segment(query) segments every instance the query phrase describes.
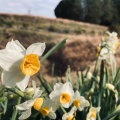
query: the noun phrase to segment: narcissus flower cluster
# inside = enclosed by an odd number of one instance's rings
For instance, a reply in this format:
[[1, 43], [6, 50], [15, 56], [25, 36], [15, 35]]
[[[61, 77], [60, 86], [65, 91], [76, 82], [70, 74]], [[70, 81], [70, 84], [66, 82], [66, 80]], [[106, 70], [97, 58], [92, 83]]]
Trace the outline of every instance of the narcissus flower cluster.
[[[19, 118], [20, 120], [23, 119], [27, 119], [31, 114], [31, 110], [32, 108], [39, 112], [44, 116], [46, 116], [50, 118], [51, 119], [56, 119], [56, 110], [60, 108], [60, 106], [61, 106], [66, 109], [71, 108], [71, 110], [70, 111], [63, 114], [62, 119], [63, 120], [75, 120], [75, 118], [77, 110], [79, 111], [83, 111], [86, 108], [90, 106], [90, 104], [88, 100], [87, 100], [82, 96], [80, 94], [78, 90], [74, 92], [72, 85], [70, 82], [62, 83], [56, 83], [54, 86], [54, 90], [50, 93], [49, 97], [51, 98], [47, 99], [46, 99], [42, 97], [41, 98], [42, 90], [39, 89], [41, 88], [36, 88], [36, 84], [34, 80], [32, 83], [33, 85], [34, 93], [31, 99], [26, 101], [23, 103], [16, 106], [16, 108], [22, 112], [21, 116]], [[100, 109], [92, 107], [93, 108], [90, 108], [88, 115], [86, 117], [87, 120], [91, 120], [91, 116], [93, 118], [94, 116], [94, 120], [96, 120], [96, 115], [100, 110]]]
[[[36, 82], [32, 79], [32, 86], [29, 87], [28, 84], [30, 77], [34, 75], [38, 73], [41, 67], [40, 57], [43, 53], [46, 47], [45, 43], [35, 43], [31, 45], [26, 49], [22, 46], [18, 40], [13, 40], [7, 43], [5, 49], [0, 50], [0, 65], [3, 70], [1, 77], [2, 84], [6, 87], [5, 92], [9, 90], [15, 93], [21, 92], [22, 94], [16, 94], [21, 98], [22, 98], [20, 102], [15, 105], [15, 108], [18, 112], [17, 116], [19, 120], [24, 120], [30, 118], [30, 119], [34, 116], [39, 114], [39, 117], [47, 119], [52, 119], [73, 120], [77, 120], [79, 116], [80, 119], [89, 120], [95, 120], [99, 119], [101, 114], [103, 114], [102, 107], [102, 102], [106, 102], [106, 97], [108, 103], [109, 101], [108, 96], [114, 96], [114, 104], [117, 104], [114, 106], [116, 109], [119, 99], [119, 94], [117, 86], [118, 82], [114, 81], [116, 74], [112, 74], [110, 77], [114, 82], [108, 80], [109, 76], [109, 72], [105, 71], [104, 62], [106, 61], [112, 65], [114, 65], [113, 68], [114, 68], [115, 64], [114, 54], [116, 53], [116, 48], [120, 45], [119, 41], [117, 37], [117, 33], [113, 32], [111, 33], [107, 32], [108, 36], [108, 40], [103, 40], [99, 47], [99, 54], [98, 59], [102, 59], [101, 70], [100, 75], [96, 66], [93, 73], [88, 70], [85, 75], [81, 73], [77, 74], [76, 81], [66, 80], [68, 82], [59, 82], [51, 84], [44, 81], [40, 74], [41, 85], [43, 86], [38, 87]], [[31, 114], [37, 112], [33, 116]], [[105, 72], [108, 74], [105, 76]], [[47, 89], [48, 86], [51, 89]], [[109, 105], [113, 106], [113, 103]], [[95, 65], [97, 66], [97, 61]], [[19, 92], [15, 92], [15, 90], [18, 91]], [[112, 73], [115, 70], [113, 69]], [[113, 84], [116, 82], [116, 85]], [[112, 97], [109, 98], [112, 99]], [[111, 109], [112, 111], [112, 106]]]
[[99, 51], [99, 59], [101, 59], [109, 61], [111, 58], [112, 57], [113, 57], [116, 52], [117, 47], [120, 45], [120, 42], [117, 36], [118, 34], [115, 32], [109, 33], [111, 32], [106, 32], [109, 36], [108, 35], [108, 40], [105, 40], [103, 39], [101, 44], [99, 45], [100, 47], [98, 51]]

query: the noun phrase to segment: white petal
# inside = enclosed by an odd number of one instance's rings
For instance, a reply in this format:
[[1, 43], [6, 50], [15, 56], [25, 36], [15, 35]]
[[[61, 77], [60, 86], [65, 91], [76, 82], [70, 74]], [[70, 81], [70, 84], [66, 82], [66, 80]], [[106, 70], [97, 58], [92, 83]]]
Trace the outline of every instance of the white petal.
[[19, 66], [19, 62], [21, 59], [21, 58], [25, 57], [21, 54], [18, 54], [18, 53], [12, 50], [10, 50], [2, 49], [4, 50], [0, 50], [0, 65], [4, 70], [8, 71], [13, 69], [14, 68], [16, 67], [14, 66]]
[[68, 93], [71, 97], [72, 99], [74, 95], [74, 93], [73, 88], [71, 83], [70, 82], [66, 82], [62, 87], [61, 89], [61, 93]]
[[80, 98], [80, 94], [78, 90], [77, 89], [74, 95], [74, 99], [79, 99]]
[[49, 96], [51, 100], [52, 99], [54, 101], [59, 101], [60, 91], [55, 91], [51, 92]]
[[36, 88], [36, 82], [32, 80], [32, 84], [34, 91]]
[[30, 99], [32, 100], [29, 100], [21, 104], [17, 105], [16, 106], [17, 109], [20, 110], [27, 110], [31, 108], [33, 106], [35, 99]]
[[49, 108], [53, 107], [55, 104], [55, 102], [53, 100], [49, 99], [45, 100], [44, 101], [42, 107], [46, 106], [45, 107], [47, 106]]
[[48, 116], [50, 119], [56, 119], [56, 115], [54, 111], [51, 111]]
[[16, 83], [16, 84], [21, 91], [24, 91], [28, 84], [30, 76], [24, 76], [24, 78], [20, 81]]
[[28, 118], [31, 114], [31, 108], [29, 109], [22, 114], [18, 119], [20, 120], [24, 120]]
[[41, 56], [42, 55], [44, 51], [46, 46], [45, 47], [45, 43], [42, 43], [38, 42], [40, 43], [35, 43], [31, 45], [27, 48], [26, 54], [38, 54], [36, 55]]
[[42, 92], [43, 91], [38, 89], [40, 88], [36, 88], [33, 98], [37, 98], [41, 96]]
[[16, 83], [19, 82], [24, 79], [25, 76], [18, 70], [14, 71], [3, 71], [1, 76], [2, 84], [3, 84], [7, 87], [12, 87], [16, 86]]
[[63, 104], [61, 105], [65, 108], [69, 108], [72, 103], [73, 102], [68, 102], [70, 103]]
[[61, 87], [63, 86], [63, 83], [56, 83], [54, 87], [54, 90], [58, 90], [62, 88]]
[[6, 46], [6, 49], [15, 51], [19, 52], [23, 54], [25, 54], [26, 50], [25, 49], [20, 43], [18, 40], [13, 41], [13, 40], [9, 42], [8, 42]]

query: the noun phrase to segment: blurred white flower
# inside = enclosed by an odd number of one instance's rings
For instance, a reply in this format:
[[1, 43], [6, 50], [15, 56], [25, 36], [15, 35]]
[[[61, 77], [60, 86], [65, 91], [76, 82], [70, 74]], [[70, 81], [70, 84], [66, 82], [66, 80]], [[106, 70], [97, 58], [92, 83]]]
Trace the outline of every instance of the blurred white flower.
[[81, 97], [79, 91], [76, 91], [73, 98], [73, 105], [80, 111], [84, 110], [84, 107], [88, 107], [89, 105], [89, 101], [87, 100], [82, 96]]
[[107, 32], [107, 33], [109, 36], [108, 35], [108, 40], [106, 41], [102, 41], [99, 46], [100, 46], [101, 49], [98, 51], [100, 52], [99, 55], [99, 59], [106, 60], [110, 61], [111, 57], [113, 57], [113, 56], [116, 52], [116, 48], [119, 46], [120, 42], [117, 36], [117, 33], [115, 32], [109, 33], [111, 32]]
[[109, 41], [113, 41], [114, 39], [114, 41], [118, 40], [118, 36], [117, 38], [118, 34], [115, 32], [110, 33], [109, 31], [105, 32], [109, 35], [108, 39]]
[[39, 55], [40, 57], [43, 53], [45, 49], [45, 43], [35, 43], [31, 45], [26, 49], [22, 46], [18, 40], [13, 41], [13, 40], [9, 42], [8, 42], [5, 49], [0, 50], [0, 65], [3, 69], [2, 76], [1, 75], [2, 84], [3, 84], [7, 87], [13, 87], [17, 85], [18, 88], [22, 91], [24, 91], [28, 84], [29, 78], [40, 70], [40, 66]]
[[108, 41], [107, 42], [110, 49], [110, 51], [113, 55], [114, 54], [116, 53], [116, 49], [119, 45], [120, 44], [119, 40], [117, 36], [118, 34], [115, 32], [109, 33], [111, 32], [106, 32], [109, 34]]
[[109, 59], [110, 53], [109, 54], [109, 49], [105, 47], [101, 49], [100, 52], [98, 59], [106, 60]]
[[28, 118], [31, 114], [31, 110], [32, 106], [35, 110], [39, 110], [43, 103], [43, 98], [37, 98], [41, 96], [42, 92], [43, 91], [39, 89], [41, 88], [36, 88], [36, 82], [34, 81], [32, 81], [32, 84], [34, 89], [34, 93], [33, 97], [29, 100], [28, 100], [21, 104], [17, 105], [16, 106], [17, 109], [23, 111], [22, 115], [17, 119], [23, 120]]
[[56, 104], [61, 104], [63, 107], [68, 108], [69, 108], [69, 107], [72, 103], [72, 101], [74, 93], [72, 86], [73, 85], [69, 82], [67, 82], [63, 84], [61, 83], [56, 83], [56, 85], [54, 87], [54, 91], [51, 92], [49, 96], [52, 100], [56, 102]]
[[118, 101], [118, 92], [115, 88], [115, 86], [109, 83], [106, 83], [106, 88], [109, 90], [113, 91], [115, 95], [116, 104]]
[[97, 114], [100, 110], [102, 108], [98, 107], [92, 107], [88, 110], [90, 111], [88, 112], [86, 120], [96, 120], [97, 116]]
[[40, 112], [43, 116], [47, 116], [51, 119], [56, 119], [56, 115], [55, 111], [57, 110], [57, 105], [56, 107], [55, 102], [50, 99], [46, 100], [44, 100], [44, 101], [39, 111], [40, 111]]
[[62, 120], [75, 120], [75, 119], [74, 116], [75, 118], [75, 113], [77, 109], [75, 108], [77, 107], [73, 107], [70, 111], [71, 112], [66, 113], [62, 116]]

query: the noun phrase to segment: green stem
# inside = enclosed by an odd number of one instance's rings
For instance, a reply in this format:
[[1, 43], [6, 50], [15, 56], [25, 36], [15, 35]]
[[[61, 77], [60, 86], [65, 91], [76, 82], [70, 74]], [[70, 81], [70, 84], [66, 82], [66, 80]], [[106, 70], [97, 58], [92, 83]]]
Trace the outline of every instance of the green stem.
[[0, 102], [2, 102], [6, 101], [7, 97], [0, 97]]
[[66, 38], [52, 48], [42, 57], [41, 62], [41, 63], [46, 59], [54, 52], [63, 46], [66, 42], [66, 40], [69, 38]]
[[[17, 115], [18, 113], [18, 111], [15, 107], [14, 109], [11, 120], [16, 120]], [[18, 97], [17, 100], [17, 104], [20, 104], [21, 100], [21, 97]]]
[[19, 90], [15, 88], [5, 88], [8, 90], [20, 96], [21, 97], [25, 98], [27, 100], [31, 99], [31, 97], [27, 95], [26, 95], [22, 92]]
[[67, 113], [65, 109], [61, 106], [60, 107], [63, 112], [63, 113]]
[[101, 89], [99, 92], [98, 99], [98, 106], [102, 106], [101, 105], [102, 93]]
[[116, 111], [112, 113], [102, 120], [109, 120], [113, 117], [119, 114], [120, 114], [120, 110]]
[[48, 93], [49, 95], [52, 90], [51, 85], [50, 87], [49, 83], [44, 80], [43, 79], [41, 74], [38, 74], [37, 76], [39, 79], [41, 83], [44, 87], [47, 93]]

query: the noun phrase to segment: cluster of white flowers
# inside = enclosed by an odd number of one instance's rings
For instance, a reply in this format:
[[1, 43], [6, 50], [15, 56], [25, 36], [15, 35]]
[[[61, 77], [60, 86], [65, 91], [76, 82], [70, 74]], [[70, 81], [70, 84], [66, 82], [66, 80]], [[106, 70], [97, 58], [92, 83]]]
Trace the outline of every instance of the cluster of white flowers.
[[[65, 84], [60, 83], [56, 83], [54, 87], [54, 90], [50, 93], [49, 97], [50, 97], [49, 99], [45, 100], [41, 97], [42, 91], [38, 88], [36, 88], [36, 84], [34, 80], [33, 83], [33, 87], [34, 91], [33, 96], [30, 100], [28, 100], [23, 103], [16, 106], [16, 107], [18, 110], [22, 110], [23, 112], [21, 116], [18, 118], [21, 120], [28, 118], [31, 114], [31, 110], [32, 106], [35, 110], [40, 111], [40, 112], [43, 116], [47, 116], [52, 119], [56, 119], [56, 115], [55, 111], [61, 106], [65, 107], [63, 108], [68, 108], [72, 106], [72, 110], [71, 108], [70, 112], [63, 114], [62, 119], [63, 120], [71, 120], [75, 118], [75, 114], [77, 110], [82, 111], [83, 111], [85, 107], [89, 107], [90, 105], [88, 100], [87, 100], [82, 96], [80, 94], [78, 90], [74, 93], [74, 91], [72, 87], [72, 84], [69, 82], [63, 83]], [[100, 107], [96, 108], [95, 107], [91, 107], [87, 116], [86, 120], [92, 120], [90, 119], [96, 120], [96, 114], [100, 111]]]
[[[41, 98], [42, 92], [39, 87], [37, 89], [36, 86], [36, 82], [32, 80], [32, 86], [34, 87], [28, 88], [27, 88], [30, 76], [31, 76], [37, 73], [40, 69], [40, 62], [39, 58], [43, 53], [45, 49], [45, 43], [35, 43], [31, 45], [26, 49], [21, 45], [19, 41], [15, 40], [16, 41], [11, 40], [13, 41], [8, 42], [5, 49], [0, 50], [0, 65], [3, 69], [2, 76], [1, 75], [2, 84], [9, 88], [17, 86], [19, 90], [20, 90], [28, 94], [28, 95], [32, 98], [20, 104], [16, 105], [16, 108], [21, 111], [22, 111], [22, 113], [18, 119], [23, 120], [28, 118], [31, 114], [31, 109], [33, 108], [41, 113], [41, 115], [46, 116], [47, 116], [51, 119], [56, 119], [56, 110], [61, 106], [66, 109], [67, 108], [73, 108], [67, 113], [63, 114], [62, 119], [63, 120], [71, 120], [75, 118], [75, 114], [77, 110], [82, 111], [86, 108], [84, 107], [89, 107], [90, 105], [89, 101], [87, 100], [82, 96], [81, 96], [79, 91], [77, 90], [74, 92], [72, 84], [70, 82], [62, 83], [56, 83], [53, 90], [49, 95], [49, 99], [44, 99], [42, 96]], [[87, 115], [86, 120], [96, 120], [96, 114], [100, 111], [100, 107], [95, 108], [91, 107]], [[89, 77], [89, 80], [92, 76], [91, 74], [87, 77]], [[113, 35], [110, 36], [113, 37]]]
[[117, 33], [115, 32], [109, 33], [111, 32], [107, 32], [107, 33], [109, 36], [108, 35], [108, 40], [107, 41], [103, 40], [101, 44], [98, 46], [100, 46], [99, 51], [100, 52], [99, 55], [99, 59], [108, 60], [109, 62], [109, 58], [110, 60], [112, 56], [116, 53], [116, 49], [119, 45], [120, 44], [119, 40], [117, 36]]

